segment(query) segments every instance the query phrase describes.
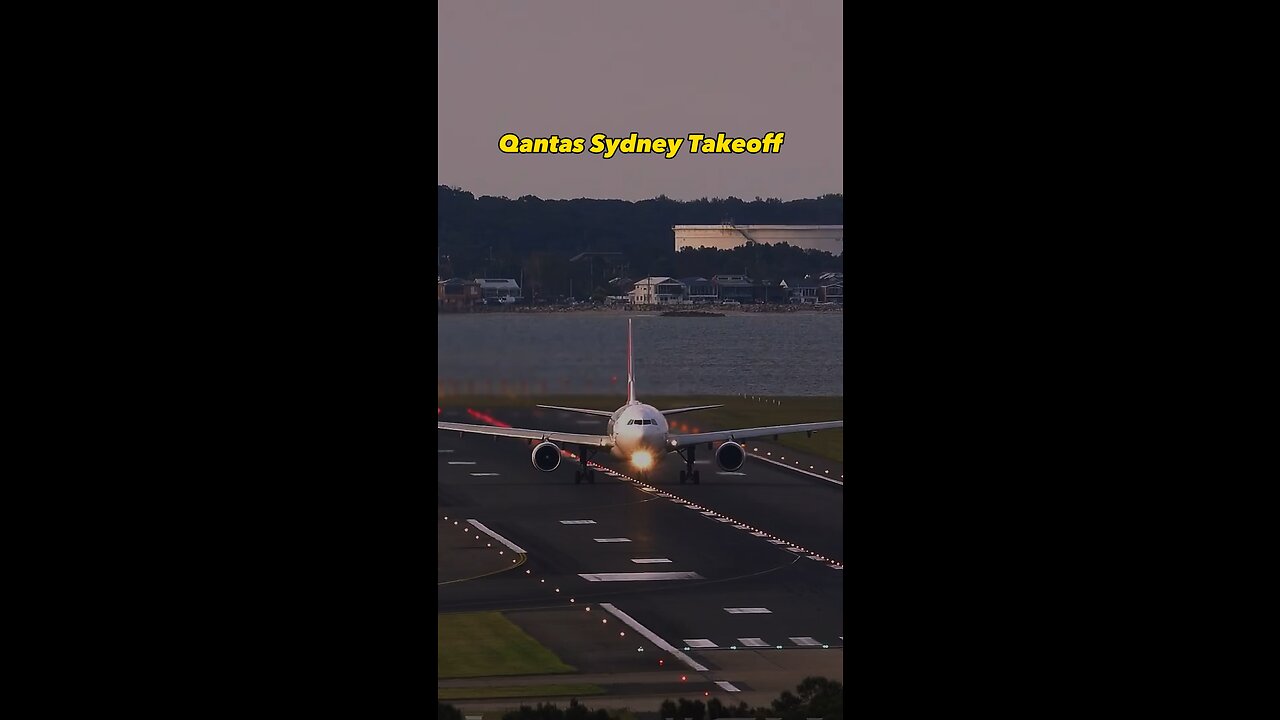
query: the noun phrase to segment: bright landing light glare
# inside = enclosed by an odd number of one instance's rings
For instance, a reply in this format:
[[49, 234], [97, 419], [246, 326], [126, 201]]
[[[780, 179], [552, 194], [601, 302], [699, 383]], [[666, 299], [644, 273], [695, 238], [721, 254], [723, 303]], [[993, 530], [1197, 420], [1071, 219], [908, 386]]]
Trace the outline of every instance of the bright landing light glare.
[[632, 459], [633, 465], [639, 469], [648, 469], [653, 463], [653, 459], [650, 453], [642, 450], [633, 454]]

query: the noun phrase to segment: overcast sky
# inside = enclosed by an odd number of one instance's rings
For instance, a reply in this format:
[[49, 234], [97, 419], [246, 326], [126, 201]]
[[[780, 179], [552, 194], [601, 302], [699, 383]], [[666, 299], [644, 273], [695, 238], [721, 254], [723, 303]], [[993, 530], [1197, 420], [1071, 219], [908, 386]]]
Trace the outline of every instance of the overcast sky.
[[[438, 184], [458, 186], [479, 196], [645, 199], [662, 195], [683, 200], [705, 197], [776, 197], [786, 200], [843, 192], [843, 10], [839, 0], [440, 0], [438, 14]], [[785, 131], [785, 141], [777, 155], [690, 155], [687, 138], [674, 158], [620, 153], [607, 160], [596, 154], [522, 155], [500, 153], [497, 142], [505, 132], [525, 137], [582, 137], [588, 146], [594, 133], [624, 138], [634, 131], [641, 136], [683, 138], [692, 133], [750, 138]]]

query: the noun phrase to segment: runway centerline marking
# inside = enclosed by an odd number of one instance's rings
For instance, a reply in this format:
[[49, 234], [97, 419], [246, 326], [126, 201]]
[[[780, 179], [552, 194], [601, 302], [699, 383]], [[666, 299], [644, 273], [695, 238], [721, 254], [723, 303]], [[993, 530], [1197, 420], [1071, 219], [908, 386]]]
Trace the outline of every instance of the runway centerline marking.
[[583, 520], [564, 520], [558, 521], [562, 524], [569, 525], [575, 525], [596, 524], [596, 521], [588, 519]]
[[471, 524], [481, 531], [487, 534], [500, 542], [510, 549], [521, 554], [527, 554], [527, 552], [523, 549], [487, 527], [482, 523], [474, 519], [468, 519], [467, 522]]
[[456, 452], [452, 449], [438, 449], [438, 454], [449, 453], [451, 453]]
[[720, 687], [724, 690], [730, 692], [740, 692], [739, 688], [727, 681], [716, 681], [716, 685]]
[[772, 611], [767, 608], [761, 607], [727, 607], [723, 609], [730, 614], [772, 614]]
[[600, 543], [628, 543], [632, 541], [627, 538], [594, 538], [594, 541]]
[[738, 638], [739, 644], [748, 647], [768, 647], [771, 645], [765, 642], [760, 638]]
[[671, 563], [672, 561], [666, 558], [633, 558], [631, 562], [639, 564]]
[[591, 582], [655, 581], [678, 580], [695, 580], [706, 579], [695, 572], [630, 572], [628, 573], [580, 573], [579, 577]]
[[469, 474], [476, 477], [491, 476], [500, 476], [500, 474], [495, 472], [473, 472]]
[[708, 639], [684, 639], [683, 641], [685, 645], [691, 648], [715, 648], [719, 646], [716, 643]]
[[474, 461], [448, 461], [447, 465], [474, 465], [477, 463]]
[[716, 475], [742, 476], [745, 476], [746, 474], [742, 472], [732, 471], [718, 471]]
[[660, 649], [668, 652], [696, 671], [705, 672], [708, 668], [694, 660], [689, 656], [677, 649], [610, 603], [599, 603], [599, 607], [609, 612], [647, 639]]

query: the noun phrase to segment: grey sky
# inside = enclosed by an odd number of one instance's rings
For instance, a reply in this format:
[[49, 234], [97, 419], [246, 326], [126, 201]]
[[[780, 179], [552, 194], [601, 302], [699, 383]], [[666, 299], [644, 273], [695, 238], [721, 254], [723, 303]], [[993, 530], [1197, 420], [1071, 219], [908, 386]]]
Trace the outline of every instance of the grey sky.
[[[438, 14], [438, 183], [460, 187], [477, 195], [646, 199], [662, 194], [684, 200], [704, 197], [776, 197], [786, 200], [843, 192], [843, 8], [839, 0], [440, 0]], [[787, 133], [777, 155], [690, 155], [687, 138], [675, 158], [621, 153], [607, 160], [597, 154], [533, 155], [501, 154], [498, 139], [508, 131], [523, 137], [582, 137], [588, 142], [595, 132], [623, 138], [635, 130], [642, 137], [686, 137], [690, 133], [726, 133], [731, 137], [762, 137], [773, 130]]]

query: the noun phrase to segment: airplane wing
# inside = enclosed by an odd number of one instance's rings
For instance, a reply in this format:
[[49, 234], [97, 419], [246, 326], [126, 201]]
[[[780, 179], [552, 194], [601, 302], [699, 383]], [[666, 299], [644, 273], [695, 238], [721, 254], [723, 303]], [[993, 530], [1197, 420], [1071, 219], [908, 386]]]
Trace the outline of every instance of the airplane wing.
[[513, 428], [445, 422], [438, 422], [438, 430], [444, 430], [485, 435], [518, 438], [536, 440], [549, 440], [560, 443], [586, 445], [601, 447], [610, 447], [614, 444], [611, 437], [604, 435], [598, 435], [560, 432], [556, 431]]
[[668, 416], [676, 414], [689, 412], [693, 411], [723, 407], [723, 405], [707, 405], [703, 406], [694, 406], [660, 411], [663, 416]]
[[773, 426], [687, 434], [673, 434], [668, 436], [668, 443], [673, 450], [682, 447], [704, 443], [744, 439], [786, 434], [843, 428], [843, 420]]
[[607, 417], [611, 417], [614, 413], [610, 411], [588, 409], [559, 406], [545, 405], [536, 405], [536, 407], [548, 409], [552, 409], [576, 413], [602, 416]]

